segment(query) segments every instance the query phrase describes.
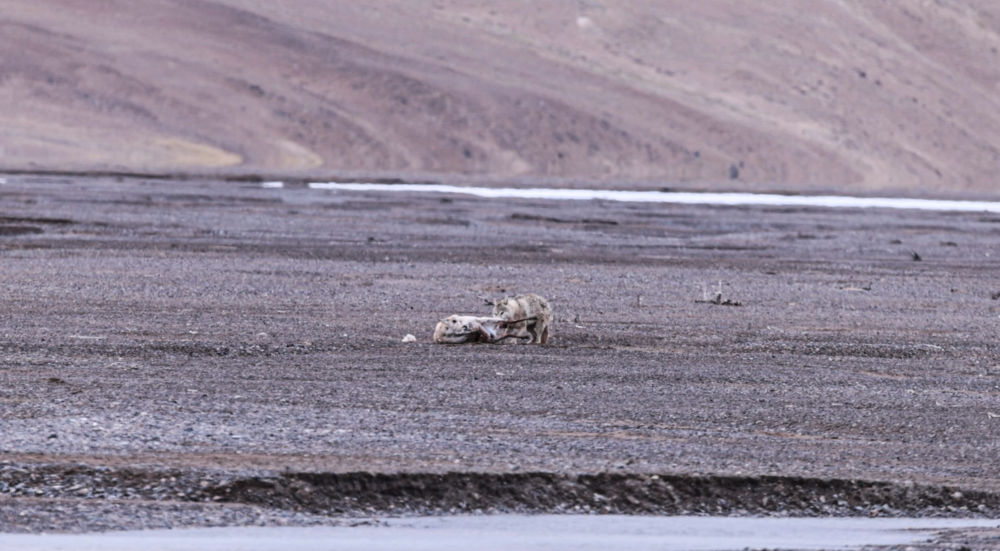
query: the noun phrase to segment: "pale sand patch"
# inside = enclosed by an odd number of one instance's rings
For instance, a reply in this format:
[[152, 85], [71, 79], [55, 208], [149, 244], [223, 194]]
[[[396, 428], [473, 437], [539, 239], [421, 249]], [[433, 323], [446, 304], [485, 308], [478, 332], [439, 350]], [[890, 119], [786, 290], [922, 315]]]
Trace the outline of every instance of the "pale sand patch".
[[152, 160], [152, 164], [163, 165], [175, 164], [182, 166], [194, 166], [215, 168], [239, 165], [244, 161], [241, 156], [210, 145], [191, 141], [175, 137], [155, 139], [153, 144], [165, 158]]
[[324, 159], [313, 151], [302, 145], [286, 139], [280, 139], [274, 142], [276, 149], [274, 154], [277, 167], [287, 169], [303, 169], [316, 168], [323, 165]]

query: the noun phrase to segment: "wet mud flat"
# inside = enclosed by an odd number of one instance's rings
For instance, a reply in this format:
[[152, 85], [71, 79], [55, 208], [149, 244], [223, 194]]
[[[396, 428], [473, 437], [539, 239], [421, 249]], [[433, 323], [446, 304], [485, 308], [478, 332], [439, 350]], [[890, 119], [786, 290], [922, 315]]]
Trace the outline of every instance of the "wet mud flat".
[[[490, 200], [460, 195], [336, 192], [297, 186], [264, 189], [257, 183], [21, 176], [7, 176], [0, 188], [0, 255], [4, 314], [0, 325], [0, 528], [4, 531], [75, 530], [209, 525], [342, 523], [384, 514], [527, 512], [997, 517], [1000, 511], [1000, 347], [1000, 280], [995, 276], [1000, 243], [999, 214], [842, 209], [631, 204], [602, 201]], [[430, 344], [434, 322], [453, 313], [487, 313], [483, 298], [533, 291], [549, 299], [557, 316], [549, 346]]]

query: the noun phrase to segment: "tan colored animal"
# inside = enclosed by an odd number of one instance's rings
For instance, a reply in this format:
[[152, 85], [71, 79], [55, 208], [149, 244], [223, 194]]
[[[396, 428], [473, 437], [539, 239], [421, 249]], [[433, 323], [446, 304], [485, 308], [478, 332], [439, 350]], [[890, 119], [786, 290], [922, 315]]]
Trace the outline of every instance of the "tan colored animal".
[[467, 315], [453, 315], [438, 322], [435, 328], [433, 336], [434, 342], [441, 344], [486, 343], [495, 343], [510, 338], [530, 338], [519, 331], [511, 332], [511, 328], [517, 323], [525, 320], [518, 320], [513, 322], [497, 317], [479, 317]]
[[550, 334], [550, 326], [553, 319], [551, 307], [545, 299], [536, 294], [525, 294], [487, 302], [493, 305], [493, 316], [514, 323], [508, 330], [510, 335], [520, 338], [528, 337], [526, 343], [546, 344]]

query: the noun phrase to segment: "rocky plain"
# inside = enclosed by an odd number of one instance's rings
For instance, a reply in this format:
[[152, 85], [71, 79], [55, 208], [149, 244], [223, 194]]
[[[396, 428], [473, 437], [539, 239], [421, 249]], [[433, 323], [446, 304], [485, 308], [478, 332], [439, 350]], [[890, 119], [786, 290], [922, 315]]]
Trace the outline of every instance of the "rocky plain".
[[[758, 192], [996, 200], [1000, 152], [1000, 14], [994, 2], [785, 2], [409, 1], [117, 0], [101, 2], [9, 0], [0, 14], [0, 530], [72, 532], [154, 527], [369, 523], [387, 515], [504, 512], [855, 516], [937, 516], [995, 518], [999, 515], [1000, 283], [996, 278], [1000, 213], [769, 206], [724, 206], [477, 198], [465, 195], [310, 189], [312, 180], [528, 187]], [[429, 342], [434, 323], [452, 313], [487, 315], [484, 299], [528, 292], [544, 295], [556, 311], [552, 339], [546, 346], [439, 346]], [[944, 533], [926, 548], [1000, 549], [996, 531]]]
[[[1, 525], [5, 531], [117, 529], [174, 526], [367, 522], [385, 514], [521, 512], [996, 517], [1000, 512], [996, 434], [1000, 420], [1000, 365], [995, 337], [1000, 319], [1000, 290], [992, 273], [1000, 237], [1000, 214], [897, 210], [659, 205], [600, 201], [490, 200], [457, 194], [332, 192], [293, 183], [274, 189], [251, 182], [9, 176], [0, 189], [3, 301], [0, 460]], [[432, 345], [432, 326], [447, 314], [488, 312], [482, 298], [534, 291], [550, 299], [556, 317], [549, 345]]]

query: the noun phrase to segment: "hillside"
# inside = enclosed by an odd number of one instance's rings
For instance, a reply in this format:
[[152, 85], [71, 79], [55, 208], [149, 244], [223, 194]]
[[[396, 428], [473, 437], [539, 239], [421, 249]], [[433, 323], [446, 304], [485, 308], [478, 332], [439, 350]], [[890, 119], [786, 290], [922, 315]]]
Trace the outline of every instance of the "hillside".
[[181, 173], [261, 174], [270, 177], [386, 176], [563, 184], [997, 197], [1000, 143], [1000, 4], [987, 0], [923, 2], [826, 2], [717, 0], [702, 2], [623, 1], [477, 2], [470, 0], [331, 2], [316, 0], [106, 0], [6, 0], [0, 9], [0, 170], [123, 171]]

